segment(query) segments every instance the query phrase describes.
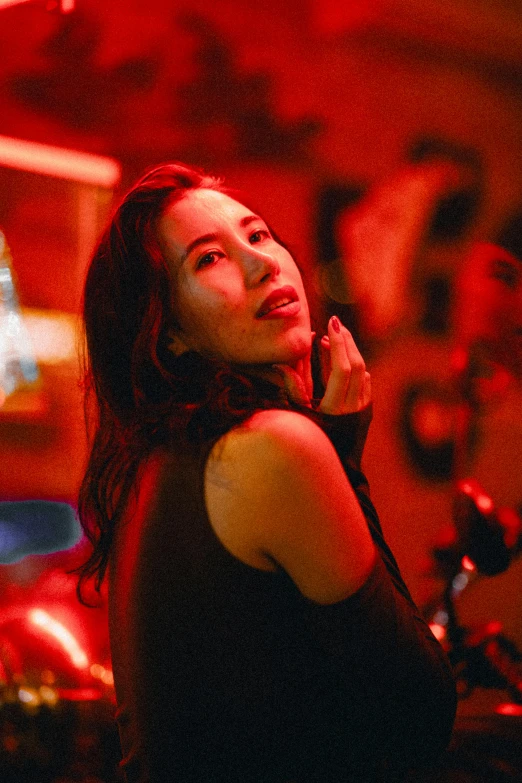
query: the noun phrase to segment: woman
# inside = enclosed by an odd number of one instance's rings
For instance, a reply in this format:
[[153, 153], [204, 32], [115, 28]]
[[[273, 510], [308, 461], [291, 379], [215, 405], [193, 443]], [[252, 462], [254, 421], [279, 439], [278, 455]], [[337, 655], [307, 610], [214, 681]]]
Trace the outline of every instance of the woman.
[[334, 317], [322, 342], [330, 367], [322, 400], [313, 400], [311, 354], [313, 334], [301, 274], [292, 256], [260, 217], [225, 191], [218, 180], [176, 163], [150, 171], [127, 195], [101, 241], [90, 268], [85, 289], [85, 314], [90, 380], [96, 396], [98, 421], [80, 503], [82, 523], [95, 548], [82, 576], [96, 575], [98, 586], [109, 568], [110, 631], [124, 764], [128, 781], [306, 782], [396, 780], [404, 769], [437, 756], [448, 742], [455, 708], [453, 681], [445, 657], [416, 610], [385, 542], [358, 463], [370, 411], [370, 378], [349, 332]]

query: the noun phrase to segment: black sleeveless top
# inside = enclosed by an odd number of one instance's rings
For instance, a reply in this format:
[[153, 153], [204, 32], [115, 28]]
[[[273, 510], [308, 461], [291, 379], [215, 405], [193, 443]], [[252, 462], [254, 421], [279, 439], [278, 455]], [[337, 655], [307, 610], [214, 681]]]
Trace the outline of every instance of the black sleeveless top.
[[129, 783], [336, 783], [401, 780], [402, 771], [437, 758], [449, 741], [455, 710], [455, 691], [451, 670], [444, 654], [415, 607], [384, 537], [356, 459], [360, 414], [337, 417], [322, 416], [322, 425], [337, 449], [360, 502], [379, 553], [372, 572], [360, 591], [335, 605], [321, 606], [303, 597], [285, 571], [265, 572], [241, 563], [221, 543], [211, 527], [204, 502], [204, 467], [212, 445], [172, 447], [164, 463], [153, 500], [148, 504], [138, 534], [133, 536], [134, 517], [127, 522], [132, 555], [126, 561], [116, 550], [111, 569], [110, 607], [112, 655], [119, 708], [117, 713], [124, 756], [123, 766]]

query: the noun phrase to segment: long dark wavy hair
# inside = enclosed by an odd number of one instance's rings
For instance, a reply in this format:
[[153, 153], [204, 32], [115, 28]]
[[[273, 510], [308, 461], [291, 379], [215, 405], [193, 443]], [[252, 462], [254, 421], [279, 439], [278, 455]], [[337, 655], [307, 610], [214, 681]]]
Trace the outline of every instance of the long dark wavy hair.
[[86, 277], [83, 309], [86, 346], [85, 369], [86, 410], [91, 437], [90, 454], [79, 494], [79, 516], [84, 531], [92, 546], [90, 557], [77, 570], [79, 574], [78, 593], [82, 601], [85, 582], [92, 577], [99, 592], [107, 568], [115, 526], [123, 515], [141, 464], [154, 449], [180, 438], [199, 443], [222, 434], [248, 417], [256, 408], [288, 406], [279, 389], [272, 384], [249, 376], [228, 364], [206, 358], [194, 352], [188, 352], [178, 357], [169, 349], [169, 333], [174, 325], [172, 279], [158, 243], [156, 225], [166, 208], [192, 190], [202, 188], [218, 190], [243, 202], [235, 193], [223, 187], [221, 180], [178, 163], [169, 163], [151, 170], [129, 191], [116, 211], [95, 252]]

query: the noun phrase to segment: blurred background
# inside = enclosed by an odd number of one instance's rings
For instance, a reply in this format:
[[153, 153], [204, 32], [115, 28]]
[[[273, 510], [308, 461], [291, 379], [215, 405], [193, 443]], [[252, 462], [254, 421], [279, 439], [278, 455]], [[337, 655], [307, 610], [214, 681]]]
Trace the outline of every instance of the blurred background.
[[[80, 608], [75, 599], [75, 577], [69, 573], [85, 551], [73, 516], [87, 450], [81, 392], [79, 311], [86, 263], [116, 200], [147, 166], [175, 159], [203, 166], [245, 192], [295, 252], [323, 303], [322, 312], [337, 311], [358, 336], [372, 375], [375, 411], [364, 462], [385, 532], [416, 602], [434, 607], [445, 577], [432, 552], [453, 540], [458, 423], [454, 393], [459, 277], [476, 242], [495, 242], [509, 234], [511, 252], [522, 257], [522, 0], [264, 0], [260, 7], [244, 0], [97, 0], [49, 2], [3, 0], [0, 4], [0, 137], [1, 325], [7, 337], [0, 339], [0, 454], [0, 500], [20, 513], [14, 522], [0, 512], [0, 681], [2, 685], [0, 755], [7, 781], [112, 780], [115, 741], [110, 724], [112, 685], [103, 593], [97, 609]], [[498, 373], [478, 402], [473, 398], [473, 421], [466, 440], [465, 475], [475, 478], [496, 507], [522, 510], [522, 398], [520, 380]], [[517, 648], [522, 645], [522, 563], [515, 553], [501, 573], [479, 577], [456, 599], [461, 623], [476, 630], [495, 621]], [[481, 685], [461, 706], [462, 714], [487, 715], [514, 695]], [[37, 528], [66, 508], [73, 509], [60, 543], [33, 541]], [[51, 762], [57, 735], [62, 745], [62, 765], [57, 772]], [[53, 708], [56, 732], [46, 735], [44, 707]]]

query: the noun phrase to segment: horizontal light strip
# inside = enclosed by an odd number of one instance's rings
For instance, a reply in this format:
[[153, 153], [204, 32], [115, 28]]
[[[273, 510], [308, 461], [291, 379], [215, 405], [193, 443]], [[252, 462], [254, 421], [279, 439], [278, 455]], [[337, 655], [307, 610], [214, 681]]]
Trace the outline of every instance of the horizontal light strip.
[[111, 188], [118, 184], [121, 174], [121, 167], [119, 162], [112, 158], [72, 150], [4, 136], [0, 136], [0, 166], [4, 166], [56, 177], [68, 180]]
[[0, 0], [0, 9], [6, 7], [17, 5], [25, 2], [29, 2], [31, 0]]
[[[59, 10], [63, 13], [69, 13], [74, 10], [75, 6], [75, 0], [60, 0], [59, 6]], [[31, 2], [31, 0], [0, 0], [0, 9], [11, 6], [17, 5], [28, 2]], [[58, 6], [58, 1], [55, 5]], [[48, 9], [52, 11], [52, 8]]]

